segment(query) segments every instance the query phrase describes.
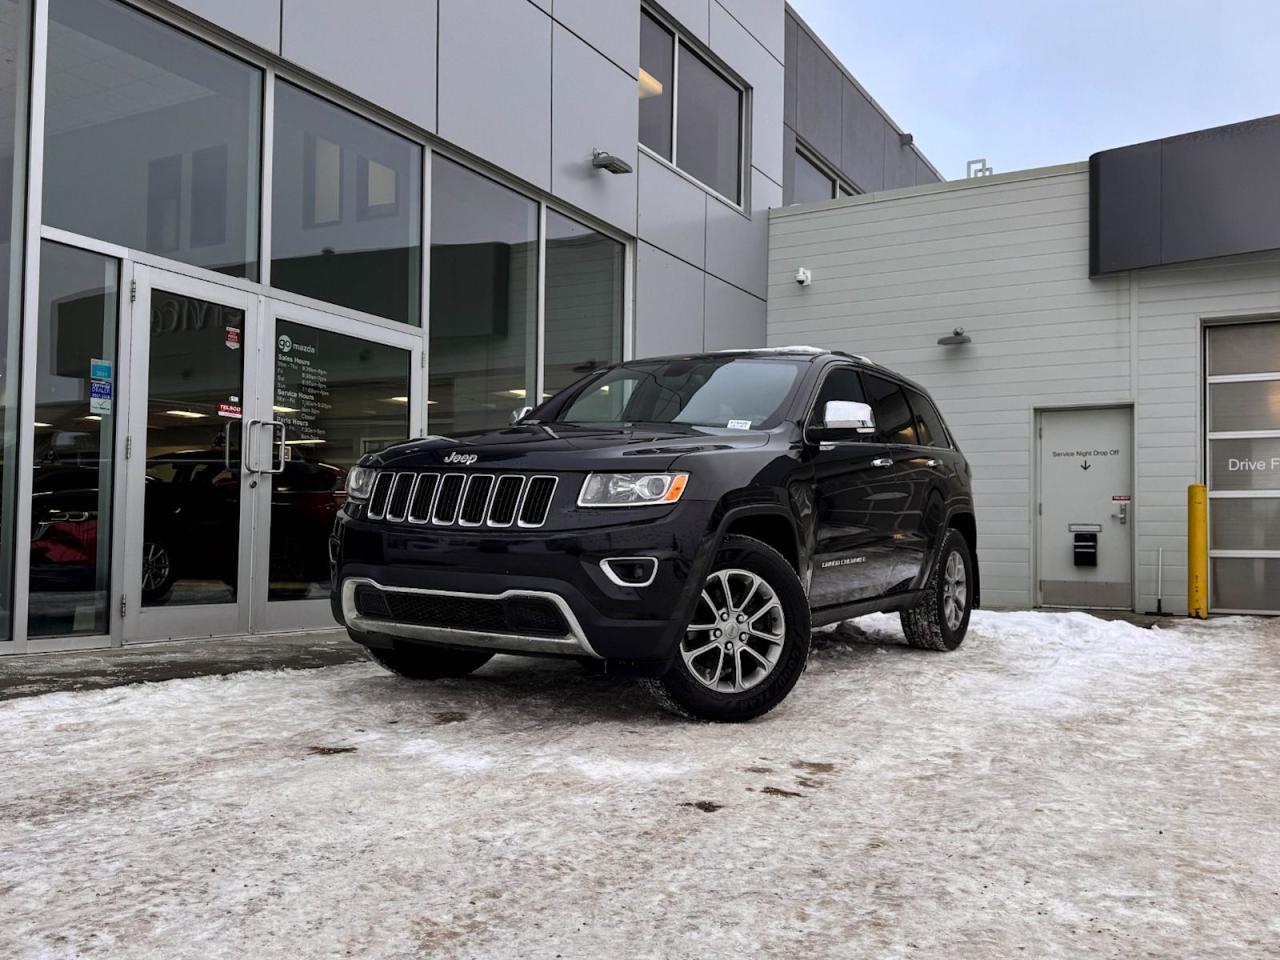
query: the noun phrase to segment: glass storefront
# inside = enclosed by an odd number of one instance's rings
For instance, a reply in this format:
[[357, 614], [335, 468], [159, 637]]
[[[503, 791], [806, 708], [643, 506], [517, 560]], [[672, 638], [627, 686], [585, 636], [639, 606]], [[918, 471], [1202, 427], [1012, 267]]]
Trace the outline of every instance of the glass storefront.
[[431, 208], [430, 375], [430, 428], [436, 435], [506, 426], [513, 410], [531, 403], [536, 391], [536, 349], [538, 266], [538, 204], [524, 196], [437, 154], [433, 159]]
[[0, 323], [0, 434], [0, 651], [12, 638], [12, 598], [17, 469], [17, 451], [21, 352], [20, 345], [22, 306], [23, 236], [25, 222], [27, 99], [31, 26], [29, 0], [0, 0]]
[[43, 223], [237, 277], [257, 279], [262, 71], [114, 0], [50, 0], [45, 121]]
[[120, 267], [116, 259], [46, 241], [41, 248], [34, 457], [32, 480], [28, 636], [100, 634], [107, 632], [115, 467], [116, 377]]
[[[624, 356], [628, 246], [604, 231], [439, 153], [412, 135], [304, 88], [305, 81], [250, 53], [232, 51], [121, 0], [48, 0], [47, 73], [29, 80], [43, 96], [43, 167], [31, 172], [42, 203], [42, 237], [34, 248], [24, 243], [28, 75], [32, 29], [30, 0], [0, 0], [0, 301], [7, 307], [0, 339], [0, 482], [0, 639], [16, 638], [11, 650], [227, 634], [331, 625], [326, 540], [351, 466], [364, 455], [409, 436], [505, 426], [513, 412]], [[19, 461], [19, 387], [26, 370], [33, 376], [33, 459]], [[14, 562], [29, 600], [21, 622], [10, 624]], [[23, 276], [34, 314], [22, 333]], [[426, 183], [431, 185], [430, 222], [423, 217]]]
[[1280, 613], [1280, 321], [1254, 323], [1213, 326], [1206, 328], [1207, 392], [1207, 476], [1210, 500], [1210, 608], [1216, 611]]
[[422, 148], [371, 122], [286, 82], [277, 82], [275, 96], [271, 282], [273, 286], [390, 319], [417, 325], [420, 321], [421, 208]]

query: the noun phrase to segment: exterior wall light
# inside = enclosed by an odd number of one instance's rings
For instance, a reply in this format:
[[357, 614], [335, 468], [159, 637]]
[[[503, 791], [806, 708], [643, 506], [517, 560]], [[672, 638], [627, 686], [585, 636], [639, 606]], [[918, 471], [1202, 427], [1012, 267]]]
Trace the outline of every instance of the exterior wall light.
[[798, 270], [795, 276], [796, 283], [801, 286], [809, 286], [812, 282], [812, 273], [810, 269], [802, 266]]
[[966, 334], [963, 327], [955, 327], [951, 335], [942, 337], [937, 340], [937, 345], [949, 346], [971, 344], [972, 338]]
[[592, 150], [592, 167], [596, 169], [602, 169], [612, 174], [628, 174], [633, 172], [632, 166], [620, 158], [597, 148]]

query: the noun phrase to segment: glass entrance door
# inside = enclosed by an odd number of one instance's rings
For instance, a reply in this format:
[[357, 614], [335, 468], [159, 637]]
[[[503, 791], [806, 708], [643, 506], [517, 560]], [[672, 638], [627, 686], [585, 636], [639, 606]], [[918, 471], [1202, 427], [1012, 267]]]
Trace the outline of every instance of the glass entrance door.
[[346, 473], [362, 455], [420, 432], [422, 336], [259, 297], [249, 292], [136, 264], [129, 374], [132, 383], [126, 451], [127, 503], [123, 633], [125, 642], [330, 627], [328, 536], [345, 496]]
[[258, 393], [274, 424], [264, 435], [270, 440], [269, 469], [263, 478], [256, 520], [253, 629], [279, 631], [335, 626], [329, 604], [328, 536], [345, 497], [346, 473], [363, 455], [419, 433], [420, 381], [422, 338], [418, 334], [378, 327], [312, 309], [269, 300], [265, 307]]
[[259, 298], [253, 294], [137, 264], [130, 369], [133, 387], [126, 450], [128, 485], [123, 637], [131, 641], [241, 633], [247, 631], [252, 568], [245, 558], [252, 540], [254, 509], [266, 444], [261, 434], [269, 413], [260, 410], [253, 389], [257, 375], [257, 351], [249, 347], [258, 322]]

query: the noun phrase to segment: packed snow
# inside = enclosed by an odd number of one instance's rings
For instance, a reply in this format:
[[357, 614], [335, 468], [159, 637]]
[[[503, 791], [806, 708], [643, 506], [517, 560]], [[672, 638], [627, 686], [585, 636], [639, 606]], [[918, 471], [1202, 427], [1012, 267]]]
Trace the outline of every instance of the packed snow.
[[870, 616], [819, 635], [807, 674], [778, 711], [745, 727], [692, 724], [661, 714], [631, 682], [589, 678], [561, 663], [499, 657], [472, 678], [422, 686], [364, 663], [307, 671], [253, 673], [34, 697], [0, 704], [0, 956], [8, 958], [317, 958], [506, 957], [1027, 958], [1276, 956], [1280, 930], [1280, 622], [1234, 618], [1153, 630], [1078, 614], [977, 612], [963, 648], [949, 655], [901, 648], [897, 617]]

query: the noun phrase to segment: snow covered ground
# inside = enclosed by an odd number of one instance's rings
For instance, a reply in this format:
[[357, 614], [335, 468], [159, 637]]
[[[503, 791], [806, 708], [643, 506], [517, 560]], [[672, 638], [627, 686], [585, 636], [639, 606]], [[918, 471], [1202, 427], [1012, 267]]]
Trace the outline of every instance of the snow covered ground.
[[559, 663], [498, 658], [472, 679], [419, 687], [364, 663], [302, 672], [255, 673], [36, 697], [0, 705], [0, 958], [654, 957], [884, 958], [1276, 957], [1280, 919], [1280, 621], [1229, 619], [1151, 631], [1076, 614], [978, 613], [965, 646], [949, 655], [887, 645], [898, 633], [896, 617], [868, 617], [821, 636], [807, 675], [779, 711], [746, 727], [699, 726], [663, 716], [628, 682], [590, 679]]

